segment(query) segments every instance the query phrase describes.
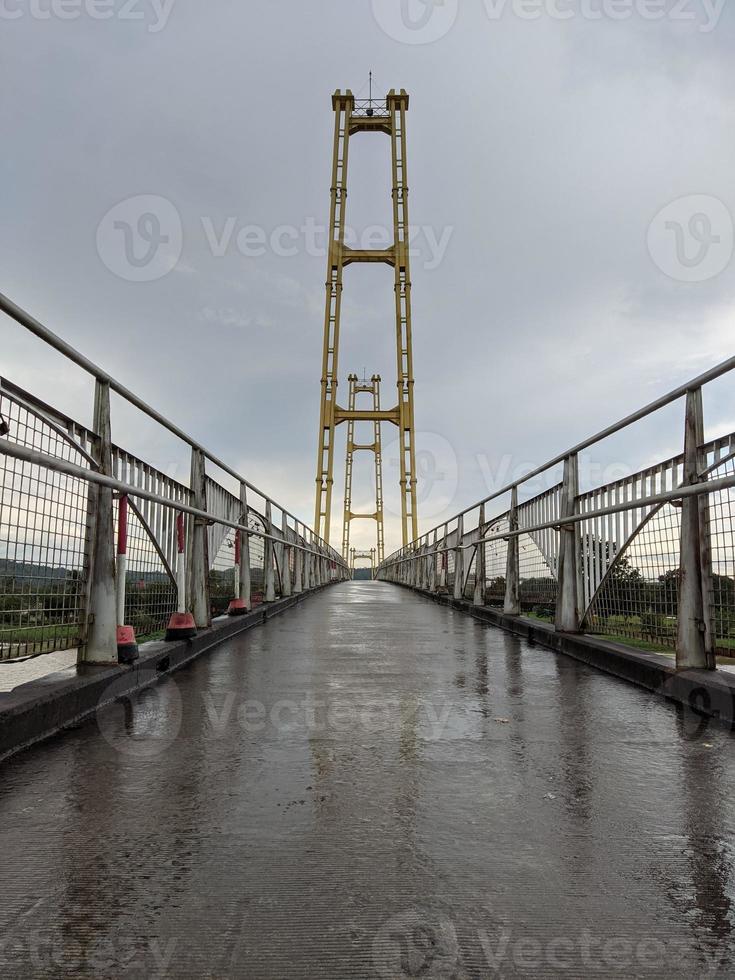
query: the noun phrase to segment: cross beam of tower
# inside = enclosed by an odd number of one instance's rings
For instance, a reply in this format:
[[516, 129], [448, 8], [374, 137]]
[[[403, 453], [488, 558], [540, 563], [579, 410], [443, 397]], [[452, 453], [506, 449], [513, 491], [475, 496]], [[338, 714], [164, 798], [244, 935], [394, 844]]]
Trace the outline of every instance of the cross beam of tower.
[[[391, 422], [398, 427], [402, 531], [403, 545], [418, 537], [416, 486], [411, 325], [411, 288], [409, 258], [408, 190], [406, 160], [406, 115], [410, 98], [403, 89], [398, 93], [392, 89], [384, 101], [370, 100], [357, 102], [350, 90], [336, 92], [332, 99], [335, 118], [329, 240], [318, 457], [316, 483], [315, 530], [329, 542], [334, 474], [334, 447], [336, 426], [345, 421]], [[339, 339], [344, 266], [360, 262], [383, 262], [395, 268], [396, 343], [398, 403], [394, 409], [362, 411], [341, 408], [337, 402]], [[360, 132], [386, 133], [391, 139], [394, 234], [392, 246], [387, 249], [373, 250], [351, 249], [345, 245], [345, 225], [348, 159], [350, 136]]]
[[[382, 467], [381, 422], [377, 417], [380, 413], [380, 375], [373, 375], [370, 380], [359, 380], [357, 375], [352, 374], [348, 376], [349, 386], [349, 407], [350, 417], [348, 421], [346, 453], [342, 554], [346, 561], [350, 558], [350, 532], [351, 522], [356, 519], [364, 519], [375, 520], [377, 525], [377, 548], [378, 564], [384, 560], [384, 529]], [[374, 453], [375, 461], [375, 512], [367, 514], [352, 513], [352, 485], [354, 453], [362, 450]], [[357, 395], [371, 395], [372, 412], [374, 417], [373, 443], [361, 444], [355, 442], [355, 416], [361, 415], [357, 410]]]
[[370, 561], [371, 574], [371, 578], [375, 578], [376, 560], [376, 549], [364, 550], [360, 550], [352, 548], [349, 553], [349, 563], [354, 579], [354, 573], [356, 569], [356, 561], [362, 559]]

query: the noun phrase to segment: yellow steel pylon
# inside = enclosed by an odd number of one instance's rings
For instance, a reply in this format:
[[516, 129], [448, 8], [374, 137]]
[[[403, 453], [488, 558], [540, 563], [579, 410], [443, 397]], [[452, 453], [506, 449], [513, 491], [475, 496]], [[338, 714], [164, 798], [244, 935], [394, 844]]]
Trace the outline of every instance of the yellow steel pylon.
[[[350, 557], [350, 528], [352, 520], [359, 519], [375, 520], [377, 525], [377, 549], [378, 564], [384, 560], [384, 529], [382, 467], [381, 422], [376, 418], [374, 422], [374, 435], [372, 443], [360, 444], [355, 442], [355, 429], [357, 410], [357, 395], [362, 394], [372, 395], [372, 411], [375, 416], [380, 410], [380, 375], [373, 375], [370, 380], [359, 380], [356, 374], [348, 375], [349, 386], [348, 410], [351, 416], [348, 420], [346, 455], [342, 553], [346, 562]], [[375, 457], [375, 498], [376, 504], [374, 513], [362, 514], [352, 512], [352, 485], [354, 453], [361, 450], [372, 452]]]
[[[401, 497], [402, 541], [404, 545], [418, 537], [416, 486], [411, 325], [408, 201], [405, 118], [410, 98], [403, 89], [398, 93], [392, 89], [384, 101], [370, 99], [357, 103], [350, 89], [343, 93], [339, 90], [332, 96], [335, 118], [324, 339], [314, 529], [329, 542], [334, 471], [334, 446], [336, 426], [345, 421], [391, 422], [399, 428], [399, 458]], [[343, 409], [337, 403], [339, 341], [343, 268], [353, 262], [382, 262], [393, 266], [395, 271], [396, 337], [398, 403], [394, 409], [360, 410], [353, 408]], [[390, 135], [392, 156], [394, 237], [392, 246], [386, 249], [351, 249], [344, 244], [347, 189], [347, 168], [350, 137], [359, 132], [375, 132]]]

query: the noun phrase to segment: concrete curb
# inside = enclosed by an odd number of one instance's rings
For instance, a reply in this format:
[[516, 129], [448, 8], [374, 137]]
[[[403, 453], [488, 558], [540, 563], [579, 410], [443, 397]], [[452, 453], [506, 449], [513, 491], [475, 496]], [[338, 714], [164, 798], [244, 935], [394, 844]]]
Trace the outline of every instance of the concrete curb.
[[259, 606], [244, 616], [216, 619], [211, 628], [186, 641], [176, 642], [155, 641], [140, 646], [140, 659], [132, 665], [95, 666], [71, 667], [22, 685], [7, 693], [0, 693], [0, 761], [79, 723], [95, 714], [99, 708], [150, 686], [231, 638], [289, 609], [328, 586]]
[[606, 673], [655, 693], [666, 699], [681, 705], [705, 717], [714, 719], [731, 729], [735, 728], [735, 674], [729, 672], [693, 670], [677, 671], [669, 658], [658, 654], [639, 651], [621, 644], [581, 634], [558, 633], [549, 625], [524, 617], [507, 616], [497, 609], [475, 606], [470, 602], [414, 588], [395, 582], [429, 600], [471, 615], [475, 618], [522, 637], [529, 641], [597, 668]]

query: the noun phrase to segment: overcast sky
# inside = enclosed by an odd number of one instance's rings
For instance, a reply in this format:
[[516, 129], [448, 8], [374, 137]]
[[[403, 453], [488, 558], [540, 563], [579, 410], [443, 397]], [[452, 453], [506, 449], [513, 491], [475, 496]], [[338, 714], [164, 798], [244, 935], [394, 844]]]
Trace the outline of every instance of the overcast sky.
[[[402, 86], [409, 92], [408, 139], [411, 224], [417, 227], [413, 269], [415, 392], [422, 530], [486, 494], [488, 490], [733, 353], [735, 166], [735, 9], [714, 0], [507, 0], [405, 0], [214, 0], [206, 4], [192, 0], [0, 0], [1, 182], [0, 289], [311, 523], [313, 508], [326, 261], [320, 229], [328, 219], [332, 132], [331, 93], [348, 87], [364, 98], [371, 68], [377, 95]], [[346, 269], [340, 373], [382, 374], [385, 406], [396, 401], [392, 270], [381, 265]], [[3, 316], [1, 374], [88, 423], [92, 398], [90, 381]], [[390, 221], [389, 140], [365, 133], [352, 140], [347, 220], [358, 236]], [[603, 478], [679, 451], [682, 408], [678, 406], [588, 455], [590, 479]], [[115, 441], [182, 478], [188, 473], [185, 452], [115, 405]], [[714, 385], [706, 398], [708, 434], [735, 429], [732, 380]], [[388, 551], [397, 546], [397, 464], [389, 451], [385, 466]], [[368, 457], [357, 470], [354, 509], [370, 509]], [[339, 436], [335, 504], [341, 506], [344, 432]], [[370, 547], [373, 525], [355, 525], [353, 543]], [[341, 515], [333, 515], [333, 543], [339, 544]]]

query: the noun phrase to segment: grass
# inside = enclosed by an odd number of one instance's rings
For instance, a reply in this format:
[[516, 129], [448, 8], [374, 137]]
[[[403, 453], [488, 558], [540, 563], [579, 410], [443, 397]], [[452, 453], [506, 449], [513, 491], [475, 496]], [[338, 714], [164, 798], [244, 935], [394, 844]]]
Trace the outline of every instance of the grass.
[[674, 650], [669, 646], [658, 644], [644, 640], [616, 634], [591, 634], [601, 639], [622, 644], [623, 645], [648, 652], [652, 652], [664, 654], [668, 656], [674, 656]]
[[[0, 642], [22, 643], [31, 642], [40, 643], [59, 638], [72, 639], [77, 640], [79, 636], [79, 628], [78, 624], [66, 625], [60, 624], [59, 625], [32, 627], [18, 627], [0, 628]], [[9, 639], [2, 638], [6, 632]]]

